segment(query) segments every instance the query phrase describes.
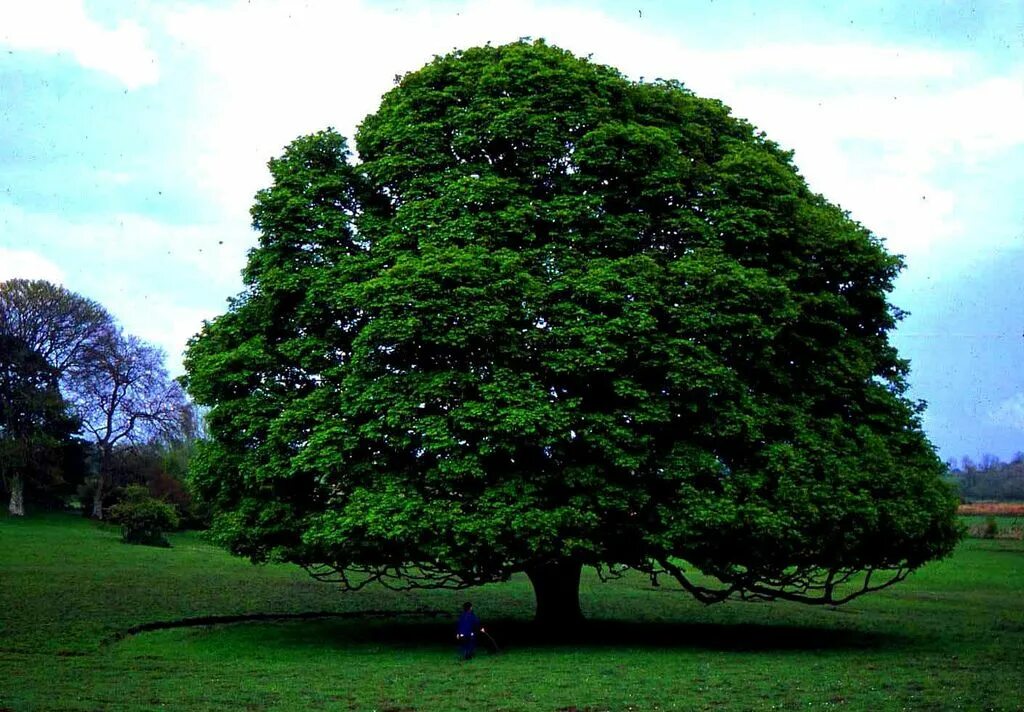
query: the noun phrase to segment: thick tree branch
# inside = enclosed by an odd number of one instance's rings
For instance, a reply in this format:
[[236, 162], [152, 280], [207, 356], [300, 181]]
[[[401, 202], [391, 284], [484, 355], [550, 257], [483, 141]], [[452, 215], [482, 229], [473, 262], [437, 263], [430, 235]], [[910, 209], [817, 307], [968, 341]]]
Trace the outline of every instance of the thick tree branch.
[[[694, 584], [681, 568], [665, 558], [657, 562], [663, 571], [669, 574], [689, 593], [704, 603], [710, 604], [732, 599], [748, 601], [784, 600], [814, 605], [842, 605], [868, 593], [879, 591], [903, 580], [911, 573], [912, 569], [904, 566], [886, 570], [891, 574], [882, 583], [872, 584], [872, 577], [881, 570], [872, 567], [862, 570], [841, 569], [821, 570], [806, 570], [779, 577], [774, 577], [752, 574], [724, 581], [722, 588], [713, 588]], [[840, 587], [851, 582], [857, 575], [863, 575], [863, 580], [854, 589], [839, 593]]]

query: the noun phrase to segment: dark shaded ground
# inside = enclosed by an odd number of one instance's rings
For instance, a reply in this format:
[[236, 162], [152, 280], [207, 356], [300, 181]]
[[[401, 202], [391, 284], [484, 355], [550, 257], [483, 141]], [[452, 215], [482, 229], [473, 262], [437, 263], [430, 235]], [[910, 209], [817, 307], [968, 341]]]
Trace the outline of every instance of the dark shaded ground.
[[[749, 652], [796, 651], [889, 650], [921, 641], [896, 633], [877, 633], [858, 630], [786, 625], [691, 623], [683, 622], [630, 622], [603, 620], [588, 621], [570, 630], [556, 631], [542, 628], [534, 623], [511, 619], [495, 619], [486, 623], [487, 636], [479, 636], [479, 648], [493, 653], [521, 649], [561, 648], [575, 646], [597, 649], [640, 648]], [[237, 616], [230, 620], [189, 623], [183, 621], [140, 626], [128, 634], [160, 629], [228, 623], [314, 619], [348, 619], [344, 625], [334, 625], [318, 633], [330, 647], [340, 648], [371, 643], [399, 649], [430, 649], [453, 645], [454, 617], [442, 611], [393, 613], [368, 611], [337, 614], [298, 614], [287, 616]], [[294, 629], [295, 643], [307, 646], [312, 631]], [[290, 632], [277, 628], [272, 635], [277, 645], [287, 642]], [[431, 620], [409, 620], [410, 616], [420, 616], [429, 615]]]
[[147, 622], [118, 631], [103, 640], [101, 646], [113, 644], [127, 637], [153, 631], [198, 627], [207, 627], [254, 622], [277, 622], [334, 618], [339, 619], [393, 619], [411, 616], [418, 617], [452, 617], [449, 613], [436, 610], [419, 609], [411, 611], [372, 610], [336, 612], [328, 611], [320, 611], [289, 613], [262, 613], [230, 615], [200, 616], [169, 620]]

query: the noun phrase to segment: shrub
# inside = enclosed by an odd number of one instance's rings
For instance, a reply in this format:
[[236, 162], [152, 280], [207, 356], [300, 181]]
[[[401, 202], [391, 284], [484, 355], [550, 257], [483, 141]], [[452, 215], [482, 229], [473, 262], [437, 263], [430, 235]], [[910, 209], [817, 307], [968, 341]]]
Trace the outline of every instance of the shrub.
[[996, 538], [999, 532], [999, 527], [997, 521], [994, 516], [989, 516], [986, 521], [983, 532], [983, 538], [992, 539]]
[[162, 533], [178, 527], [179, 519], [173, 506], [151, 497], [146, 486], [133, 485], [126, 488], [122, 501], [109, 510], [109, 520], [121, 526], [123, 540], [128, 543], [156, 546], [171, 546]]
[[973, 523], [968, 529], [968, 536], [981, 539], [1015, 540], [1019, 541], [1024, 539], [1024, 524], [1018, 519], [999, 518], [995, 516], [990, 516], [986, 520]]
[[181, 480], [172, 474], [162, 471], [155, 474], [147, 483], [150, 494], [154, 497], [174, 506], [179, 518], [179, 528], [184, 529], [208, 529], [210, 522], [210, 513], [209, 506], [200, 500], [193, 497]]

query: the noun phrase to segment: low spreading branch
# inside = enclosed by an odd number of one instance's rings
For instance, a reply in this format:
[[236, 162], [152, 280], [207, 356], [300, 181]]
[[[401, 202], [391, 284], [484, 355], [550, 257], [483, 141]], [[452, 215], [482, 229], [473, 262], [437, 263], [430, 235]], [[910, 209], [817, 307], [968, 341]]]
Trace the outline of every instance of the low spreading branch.
[[318, 563], [302, 566], [315, 580], [338, 585], [345, 591], [356, 592], [371, 584], [378, 584], [390, 590], [399, 591], [434, 589], [459, 590], [475, 586], [508, 580], [510, 574], [498, 575], [477, 574], [469, 572], [453, 572], [435, 567], [428, 564], [406, 565], [362, 565], [351, 563], [345, 565]]
[[[761, 573], [741, 573], [722, 580], [723, 587], [714, 588], [694, 583], [681, 567], [664, 558], [660, 560], [646, 572], [654, 578], [660, 574], [667, 574], [677, 581], [683, 589], [705, 604], [722, 602], [726, 600], [759, 601], [783, 600], [815, 605], [838, 606], [849, 602], [867, 593], [879, 591], [905, 579], [913, 569], [903, 566], [892, 569], [883, 569], [871, 567], [862, 570], [850, 569], [796, 569], [780, 576], [767, 576]], [[882, 571], [889, 573], [888, 577], [880, 583], [872, 583], [874, 575]], [[846, 587], [859, 575], [863, 575], [863, 579], [851, 589]]]

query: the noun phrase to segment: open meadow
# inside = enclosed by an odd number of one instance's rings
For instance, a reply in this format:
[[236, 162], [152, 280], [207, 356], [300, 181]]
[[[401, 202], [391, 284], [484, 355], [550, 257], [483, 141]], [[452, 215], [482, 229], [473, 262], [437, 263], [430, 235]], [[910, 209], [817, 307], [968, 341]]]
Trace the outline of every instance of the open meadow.
[[[68, 515], [46, 515], [17, 520], [0, 516], [0, 710], [250, 709], [439, 710], [942, 709], [1023, 709], [1024, 693], [1024, 542], [966, 539], [951, 558], [925, 567], [902, 585], [834, 610], [781, 603], [702, 606], [669, 584], [653, 589], [643, 577], [629, 577], [607, 583], [586, 577], [580, 597], [591, 624], [578, 640], [545, 641], [531, 625], [533, 597], [525, 579], [465, 592], [396, 593], [378, 589], [344, 595], [289, 565], [254, 566], [217, 549], [192, 532], [172, 535], [172, 549], [122, 545], [117, 530]], [[452, 643], [452, 614], [464, 598], [471, 598], [503, 650], [460, 663]], [[122, 637], [123, 632], [146, 623], [198, 617], [322, 612], [323, 617], [270, 619], [149, 631]]]

